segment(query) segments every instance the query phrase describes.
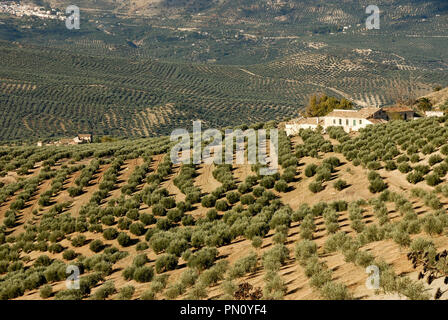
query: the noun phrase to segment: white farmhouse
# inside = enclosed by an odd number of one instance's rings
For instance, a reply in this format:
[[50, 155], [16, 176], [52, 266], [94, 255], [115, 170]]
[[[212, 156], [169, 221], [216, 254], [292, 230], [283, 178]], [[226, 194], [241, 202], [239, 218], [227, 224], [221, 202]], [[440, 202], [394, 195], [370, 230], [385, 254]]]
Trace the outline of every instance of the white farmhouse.
[[300, 129], [311, 129], [316, 130], [319, 125], [323, 127], [324, 123], [323, 119], [318, 117], [314, 117], [306, 118], [303, 117], [298, 119], [294, 119], [286, 123], [285, 124], [285, 129], [287, 136], [296, 135], [299, 133]]
[[426, 117], [442, 117], [444, 116], [444, 112], [442, 111], [426, 111], [425, 113]]
[[323, 116], [324, 123], [323, 127], [326, 128], [332, 126], [342, 126], [345, 132], [357, 131], [362, 128], [364, 128], [368, 125], [373, 124], [383, 123], [387, 122], [387, 113], [381, 108], [369, 107], [358, 110], [344, 110], [336, 109], [324, 117]]

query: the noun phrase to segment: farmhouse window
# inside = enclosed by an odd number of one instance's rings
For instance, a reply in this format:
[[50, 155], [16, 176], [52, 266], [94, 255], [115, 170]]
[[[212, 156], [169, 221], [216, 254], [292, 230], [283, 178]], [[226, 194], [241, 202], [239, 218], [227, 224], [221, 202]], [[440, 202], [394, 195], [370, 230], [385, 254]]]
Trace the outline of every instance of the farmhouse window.
[[359, 124], [361, 125], [362, 124], [362, 120], [359, 120]]
[[356, 126], [356, 120], [353, 120], [353, 126]]
[[342, 125], [342, 119], [339, 119], [339, 125]]

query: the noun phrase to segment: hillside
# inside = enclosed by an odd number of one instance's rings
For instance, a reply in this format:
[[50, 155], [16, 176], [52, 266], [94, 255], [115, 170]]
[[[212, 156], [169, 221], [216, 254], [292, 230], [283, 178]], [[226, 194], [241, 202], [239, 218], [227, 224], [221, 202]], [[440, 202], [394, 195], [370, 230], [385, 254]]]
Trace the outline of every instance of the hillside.
[[[285, 1], [281, 2], [241, 0], [235, 1], [117, 1], [102, 0], [98, 1], [80, 1], [82, 28], [78, 30], [67, 30], [63, 21], [0, 12], [0, 59], [4, 62], [0, 71], [0, 142], [36, 140], [47, 138], [69, 137], [82, 132], [135, 138], [168, 134], [175, 128], [190, 127], [192, 120], [202, 119], [205, 127], [220, 127], [295, 117], [313, 94], [320, 93], [351, 100], [360, 106], [381, 106], [414, 99], [430, 92], [437, 86], [448, 86], [447, 33], [448, 19], [446, 1], [416, 1], [406, 0], [378, 1], [382, 12], [381, 29], [366, 31], [365, 24], [367, 2], [351, 1]], [[31, 3], [64, 11], [68, 1], [20, 1], [24, 4]], [[17, 1], [1, 2], [11, 4]]]
[[426, 98], [428, 98], [431, 102], [434, 108], [437, 109], [448, 102], [448, 88], [445, 88], [438, 91], [436, 91], [424, 96]]
[[[227, 66], [166, 62], [153, 59], [136, 57], [132, 59], [116, 56], [96, 56], [49, 47], [0, 43], [0, 55], [5, 64], [0, 71], [0, 141], [23, 140], [71, 136], [84, 132], [91, 132], [95, 135], [111, 135], [133, 137], [144, 137], [168, 134], [175, 128], [190, 128], [192, 120], [199, 119], [204, 121], [204, 127], [232, 126], [260, 121], [279, 120], [296, 116], [308, 101], [310, 95], [319, 92], [332, 96], [345, 97], [362, 106], [378, 106], [392, 103], [399, 99], [430, 92], [437, 83], [446, 83], [445, 70], [427, 71], [426, 67], [417, 65], [411, 69], [398, 67], [402, 63], [392, 56], [374, 52], [367, 54], [344, 50], [339, 53], [328, 49], [318, 52], [311, 48], [304, 48], [301, 54], [296, 54], [269, 63], [246, 66]], [[227, 117], [230, 112], [239, 117]]]
[[[448, 171], [447, 117], [394, 122], [371, 126], [354, 135], [349, 135], [338, 128], [329, 129], [327, 134], [303, 130], [299, 136], [289, 138], [281, 131], [279, 137], [280, 173], [263, 177], [257, 174], [259, 166], [243, 165], [173, 165], [168, 155], [172, 145], [166, 137], [64, 147], [4, 147], [0, 149], [0, 224], [0, 299], [260, 299], [414, 299], [447, 298], [436, 289], [445, 289], [447, 237], [448, 218], [446, 214], [448, 194], [446, 175]], [[80, 290], [67, 290], [65, 286], [65, 269], [71, 263], [82, 269]], [[379, 290], [367, 289], [365, 268], [371, 265], [379, 266], [381, 273]], [[423, 272], [422, 262], [433, 274]]]

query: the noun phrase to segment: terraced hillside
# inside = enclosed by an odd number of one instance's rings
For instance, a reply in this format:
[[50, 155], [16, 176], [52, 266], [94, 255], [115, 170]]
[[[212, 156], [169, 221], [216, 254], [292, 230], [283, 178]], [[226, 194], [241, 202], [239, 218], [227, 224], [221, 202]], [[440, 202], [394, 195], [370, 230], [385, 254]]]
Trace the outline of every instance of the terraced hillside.
[[[175, 128], [190, 127], [192, 120], [202, 119], [205, 127], [219, 127], [273, 120], [280, 120], [297, 115], [312, 95], [320, 92], [328, 95], [347, 98], [362, 106], [376, 106], [411, 100], [431, 92], [434, 86], [448, 86], [447, 37], [448, 15], [445, 1], [415, 1], [409, 0], [377, 1], [381, 11], [381, 30], [366, 30], [365, 25], [367, 1], [205, 1], [193, 0], [183, 1], [122, 1], [79, 1], [82, 17], [81, 30], [67, 30], [64, 21], [43, 19], [0, 12], [0, 57], [2, 64], [0, 71], [0, 142], [72, 136], [81, 132], [91, 132], [95, 135], [110, 135], [130, 137], [144, 137], [168, 134]], [[21, 1], [64, 10], [68, 2], [56, 0], [48, 1]]]
[[327, 49], [317, 52], [311, 48], [304, 48], [301, 52], [270, 63], [246, 66], [227, 66], [164, 62], [153, 59], [139, 58], [132, 60], [123, 57], [90, 55], [47, 47], [13, 44], [0, 41], [0, 55], [4, 64], [0, 71], [0, 140], [36, 139], [75, 135], [80, 132], [91, 132], [95, 135], [111, 135], [133, 137], [146, 137], [169, 133], [176, 128], [191, 128], [191, 120], [202, 119], [204, 127], [231, 126], [261, 121], [278, 120], [294, 116], [307, 102], [310, 94], [320, 92], [333, 96], [342, 96], [362, 105], [380, 105], [391, 103], [400, 98], [426, 94], [437, 84], [446, 82], [445, 69], [438, 71], [429, 71], [424, 66], [416, 64], [409, 70], [399, 68], [400, 59], [390, 56], [389, 62], [382, 62], [385, 56], [376, 52], [370, 52], [366, 61], [365, 54], [349, 50], [336, 54]]
[[[173, 164], [168, 156], [172, 145], [166, 137], [67, 147], [1, 147], [0, 152], [1, 187], [0, 192], [0, 298], [5, 299], [370, 299], [444, 299], [448, 243], [446, 235], [448, 224], [447, 208], [448, 188], [446, 177], [448, 170], [447, 117], [419, 119], [410, 122], [398, 121], [368, 127], [356, 135], [348, 135], [339, 128], [330, 128], [326, 134], [305, 130], [295, 137], [288, 138], [282, 130], [279, 135], [279, 172], [271, 176], [259, 176], [260, 165], [205, 165]], [[81, 272], [80, 289], [67, 289], [65, 272], [68, 265], [77, 266]], [[372, 265], [379, 267], [380, 281], [378, 290], [366, 288], [366, 267]]]

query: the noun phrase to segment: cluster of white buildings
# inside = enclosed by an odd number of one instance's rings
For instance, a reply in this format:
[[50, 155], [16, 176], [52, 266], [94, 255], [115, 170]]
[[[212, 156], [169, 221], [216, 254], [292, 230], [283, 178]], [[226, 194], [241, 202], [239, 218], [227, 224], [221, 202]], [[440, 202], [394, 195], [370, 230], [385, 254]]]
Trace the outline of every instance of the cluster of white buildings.
[[53, 146], [72, 145], [76, 145], [81, 144], [92, 143], [92, 135], [90, 134], [78, 134], [76, 137], [72, 138], [63, 139], [56, 141], [55, 141], [48, 143], [44, 143], [40, 140], [37, 144], [37, 146], [41, 147], [45, 145], [48, 146]]
[[0, 2], [0, 13], [5, 13], [13, 15], [20, 17], [26, 16], [30, 16], [37, 17], [43, 19], [57, 19], [62, 21], [66, 19], [65, 15], [61, 12], [54, 9], [49, 10], [45, 10], [45, 8], [30, 5], [14, 3], [15, 2]]
[[[410, 108], [402, 106], [396, 106], [394, 107], [381, 108], [373, 107], [368, 107], [357, 110], [343, 110], [337, 109], [322, 117], [313, 117], [293, 119], [285, 124], [285, 131], [288, 136], [298, 134], [300, 129], [317, 129], [319, 126], [325, 129], [332, 126], [341, 126], [347, 132], [357, 131], [369, 125], [385, 123], [395, 118], [392, 117], [399, 117], [404, 120], [413, 120], [416, 116], [415, 112]], [[433, 112], [426, 116], [443, 116], [443, 113], [439, 112]]]

